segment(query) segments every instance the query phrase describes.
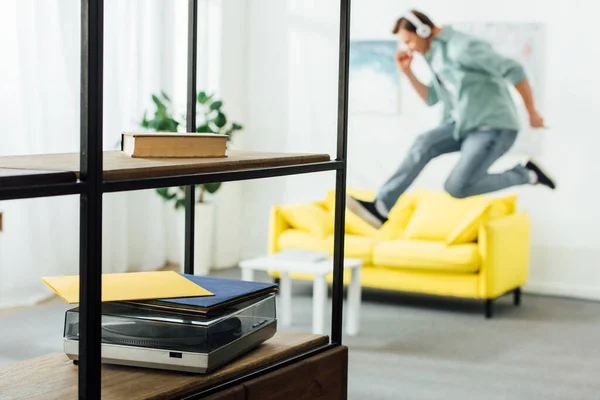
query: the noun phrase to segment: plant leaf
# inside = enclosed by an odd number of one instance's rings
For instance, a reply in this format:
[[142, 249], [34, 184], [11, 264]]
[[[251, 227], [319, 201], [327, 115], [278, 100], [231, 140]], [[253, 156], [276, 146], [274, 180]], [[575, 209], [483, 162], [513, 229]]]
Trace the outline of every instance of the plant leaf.
[[164, 196], [168, 195], [168, 188], [157, 188], [156, 191], [159, 195]]
[[175, 209], [177, 209], [181, 207], [185, 207], [185, 199], [177, 199], [175, 203]]
[[231, 129], [235, 131], [235, 130], [239, 130], [243, 129], [243, 126], [236, 123], [233, 123]]
[[225, 115], [223, 113], [219, 112], [213, 119], [212, 122], [219, 128], [223, 128], [227, 123], [227, 119]]
[[159, 129], [160, 131], [160, 121], [155, 119], [153, 120], [148, 121], [148, 128], [150, 128], [158, 131]]
[[165, 108], [164, 104], [163, 103], [157, 96], [153, 94], [152, 97], [152, 99], [155, 104], [158, 108]]
[[207, 95], [206, 92], [202, 91], [198, 93], [197, 97], [197, 101], [201, 104], [206, 104], [212, 97], [212, 95]]
[[208, 123], [204, 123], [196, 128], [196, 132], [201, 133], [214, 133]]
[[170, 99], [168, 95], [163, 91], [161, 91], [161, 93], [164, 99], [168, 101], [169, 103], [170, 101]]
[[167, 131], [172, 132], [177, 132], [178, 124], [179, 123], [171, 118], [167, 120], [166, 121], [166, 125]]
[[141, 127], [145, 128], [145, 129], [149, 128], [149, 122], [147, 118], [147, 111], [145, 111], [143, 117], [142, 121], [141, 122]]
[[212, 194], [219, 190], [221, 183], [205, 183], [204, 186], [207, 192], [211, 193]]
[[162, 106], [160, 107], [158, 107], [156, 112], [155, 113], [155, 118], [165, 119], [168, 118], [167, 111], [166, 107]]
[[219, 109], [223, 106], [223, 102], [221, 101], [216, 101], [212, 103], [211, 103], [209, 107], [210, 110], [221, 110]]
[[155, 190], [161, 197], [167, 201], [174, 199], [177, 196], [174, 194], [169, 193], [169, 188], [159, 188]]

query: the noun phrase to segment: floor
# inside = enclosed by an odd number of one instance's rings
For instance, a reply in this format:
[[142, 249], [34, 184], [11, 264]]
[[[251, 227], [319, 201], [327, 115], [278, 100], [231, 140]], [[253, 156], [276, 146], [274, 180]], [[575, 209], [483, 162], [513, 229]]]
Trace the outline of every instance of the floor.
[[[505, 399], [579, 399], [600, 399], [600, 381], [597, 377], [600, 370], [600, 303], [528, 295], [524, 295], [521, 308], [514, 308], [509, 296], [499, 300], [494, 320], [485, 320], [481, 303], [475, 302], [367, 291], [363, 295], [361, 331], [357, 336], [343, 338], [350, 349], [349, 398], [359, 400], [416, 399], [483, 399], [488, 400]], [[58, 299], [35, 307], [0, 313], [3, 339], [0, 343], [0, 366], [24, 359], [61, 350], [64, 311], [70, 307]], [[311, 314], [311, 285], [306, 282], [294, 282], [293, 325], [290, 330], [310, 332]], [[236, 277], [240, 272], [236, 269], [217, 273], [221, 276]], [[265, 275], [256, 279], [268, 279]]]

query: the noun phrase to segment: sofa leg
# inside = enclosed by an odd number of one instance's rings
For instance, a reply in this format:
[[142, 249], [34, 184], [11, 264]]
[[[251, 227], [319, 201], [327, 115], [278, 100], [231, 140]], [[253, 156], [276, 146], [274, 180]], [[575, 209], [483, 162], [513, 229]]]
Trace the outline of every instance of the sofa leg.
[[487, 300], [485, 300], [485, 317], [488, 319], [492, 318], [493, 314], [493, 301], [495, 300], [489, 299]]
[[520, 306], [521, 302], [521, 288], [519, 287], [520, 288], [516, 288], [513, 293], [514, 299], [513, 297], [513, 302], [515, 306]]

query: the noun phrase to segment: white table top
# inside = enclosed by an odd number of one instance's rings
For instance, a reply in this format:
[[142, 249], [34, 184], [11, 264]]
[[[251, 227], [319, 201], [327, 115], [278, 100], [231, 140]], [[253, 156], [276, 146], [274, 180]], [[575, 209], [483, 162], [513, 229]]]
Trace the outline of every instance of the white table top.
[[[247, 269], [267, 271], [267, 270], [281, 272], [316, 274], [325, 274], [333, 272], [333, 258], [329, 257], [323, 260], [313, 262], [309, 261], [300, 261], [284, 259], [280, 259], [272, 256], [266, 256], [240, 262], [239, 266], [243, 269]], [[353, 269], [362, 267], [363, 261], [359, 259], [348, 258], [344, 258], [344, 269]]]

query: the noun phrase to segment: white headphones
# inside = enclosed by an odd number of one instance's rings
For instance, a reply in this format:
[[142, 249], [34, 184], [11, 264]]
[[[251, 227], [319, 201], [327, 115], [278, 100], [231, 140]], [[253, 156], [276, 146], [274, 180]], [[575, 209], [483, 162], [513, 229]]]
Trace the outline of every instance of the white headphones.
[[420, 37], [425, 39], [429, 38], [432, 32], [431, 27], [423, 22], [412, 12], [408, 12], [403, 16], [416, 27], [416, 34]]

